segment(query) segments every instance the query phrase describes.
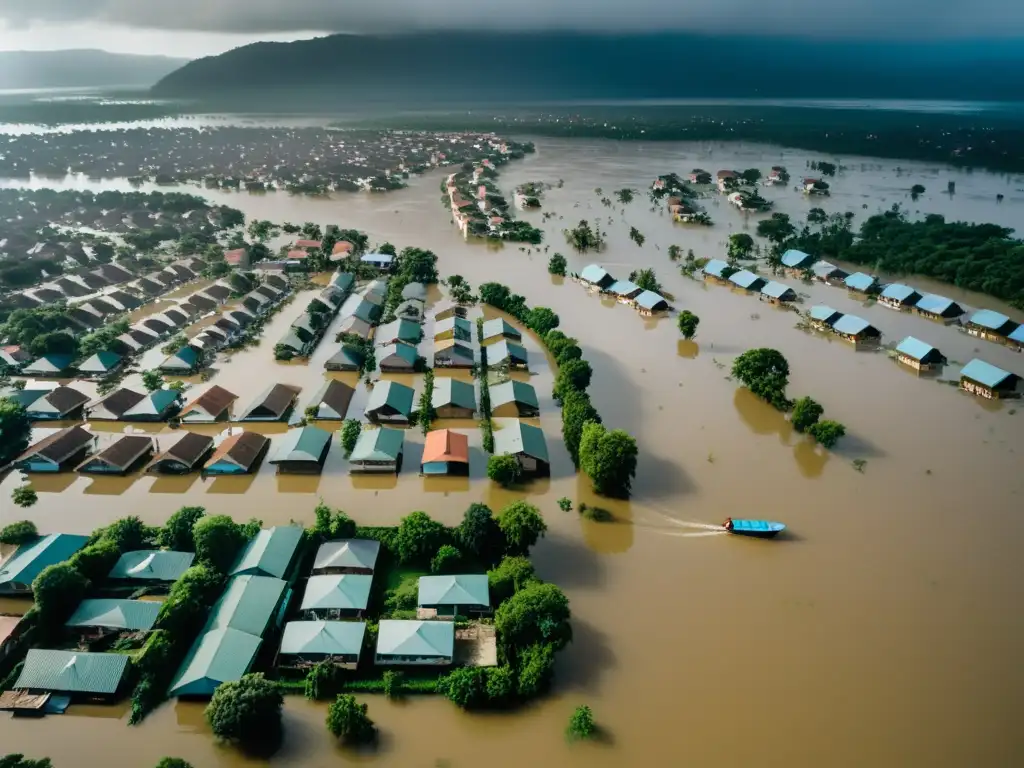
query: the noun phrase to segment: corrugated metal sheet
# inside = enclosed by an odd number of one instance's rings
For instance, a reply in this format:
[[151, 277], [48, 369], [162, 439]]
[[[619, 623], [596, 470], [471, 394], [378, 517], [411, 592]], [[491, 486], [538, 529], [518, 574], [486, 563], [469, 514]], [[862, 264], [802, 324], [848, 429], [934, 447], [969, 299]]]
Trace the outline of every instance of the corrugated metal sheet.
[[807, 253], [794, 249], [790, 249], [784, 253], [781, 259], [782, 264], [789, 268], [802, 268], [808, 266], [813, 258]]
[[449, 621], [382, 620], [379, 624], [377, 646], [376, 651], [378, 655], [390, 655], [451, 658], [454, 652], [454, 623]]
[[136, 579], [169, 582], [176, 581], [191, 565], [195, 557], [195, 553], [163, 550], [143, 550], [124, 553], [109, 574], [109, 579]]
[[719, 278], [722, 278], [725, 270], [729, 268], [729, 264], [725, 261], [717, 259], [712, 259], [707, 262], [703, 268], [703, 272], [707, 275]]
[[983, 309], [976, 312], [969, 318], [968, 322], [988, 329], [998, 331], [1012, 321], [1006, 316], [992, 310]]
[[70, 627], [95, 627], [136, 631], [147, 631], [153, 628], [162, 604], [154, 601], [119, 599], [88, 599], [82, 601], [72, 616], [65, 624]]
[[293, 621], [285, 624], [280, 650], [280, 654], [303, 655], [360, 655], [362, 648], [366, 626], [364, 622], [346, 621]]
[[290, 461], [318, 461], [325, 447], [331, 441], [331, 433], [316, 427], [306, 426], [289, 430], [285, 435], [277, 440], [270, 463], [274, 463]]
[[450, 605], [489, 606], [490, 601], [488, 577], [483, 574], [462, 574], [458, 575], [421, 576], [418, 583], [418, 605], [423, 606]]
[[745, 289], [754, 290], [757, 282], [765, 279], [748, 270], [741, 270], [734, 273], [729, 277], [729, 281], [738, 286]]
[[211, 696], [221, 683], [238, 680], [248, 671], [261, 644], [261, 638], [238, 630], [224, 629], [209, 631], [200, 636], [192, 647], [168, 692], [168, 696]]
[[826, 322], [837, 314], [842, 315], [835, 309], [825, 305], [816, 305], [810, 309], [809, 313], [812, 319], [822, 322]]
[[365, 610], [368, 603], [373, 576], [365, 574], [331, 574], [329, 575], [316, 575], [309, 578], [300, 608], [304, 610], [324, 609], [329, 610]]
[[259, 637], [270, 621], [286, 587], [286, 583], [282, 580], [263, 576], [241, 575], [232, 578], [229, 582], [226, 590], [213, 609], [207, 623], [205, 631], [220, 629], [235, 629]]
[[432, 396], [432, 404], [435, 409], [449, 405], [476, 410], [475, 390], [473, 385], [450, 377], [437, 377], [435, 381]]
[[21, 546], [0, 568], [0, 592], [10, 589], [15, 585], [30, 586], [37, 575], [48, 566], [65, 561], [86, 545], [89, 537], [69, 534], [51, 534]]
[[404, 415], [411, 414], [415, 394], [413, 388], [391, 381], [380, 381], [372, 388], [365, 411], [370, 412], [387, 405]]
[[303, 531], [301, 527], [288, 525], [261, 530], [246, 546], [229, 575], [234, 576], [247, 575], [271, 577], [277, 579], [283, 578], [302, 538]]
[[849, 335], [857, 335], [873, 328], [868, 321], [856, 316], [847, 314], [836, 320], [832, 326], [833, 330], [840, 334]]
[[379, 429], [367, 430], [362, 431], [350, 457], [351, 461], [395, 461], [403, 453], [404, 437], [404, 430], [380, 428]]
[[913, 287], [897, 283], [888, 285], [881, 293], [881, 297], [901, 302], [905, 301], [917, 292]]
[[973, 359], [962, 368], [960, 373], [961, 377], [968, 378], [985, 386], [991, 388], [997, 387], [1009, 377], [1015, 375], [1011, 373], [979, 359]]
[[538, 408], [539, 402], [536, 392], [532, 384], [511, 380], [489, 388], [493, 408], [511, 402], [515, 402]]
[[876, 279], [872, 276], [862, 272], [857, 272], [847, 277], [844, 282], [847, 288], [857, 291], [865, 292], [871, 289], [876, 284]]
[[75, 693], [112, 694], [117, 691], [125, 675], [129, 659], [127, 655], [111, 653], [90, 653], [73, 651], [29, 649], [20, 677], [13, 687], [23, 689]]
[[929, 294], [922, 297], [915, 305], [918, 310], [940, 315], [942, 314], [955, 304], [953, 300], [939, 295]]
[[761, 290], [762, 294], [771, 298], [779, 299], [792, 289], [784, 284], [774, 281], [769, 281]]
[[518, 420], [494, 432], [496, 455], [508, 453], [513, 455], [521, 453], [545, 462], [549, 462], [549, 457], [543, 430]]
[[344, 539], [325, 542], [319, 547], [314, 561], [313, 572], [331, 568], [356, 568], [373, 570], [379, 555], [380, 545], [378, 541], [370, 539]]
[[900, 342], [896, 348], [897, 352], [904, 354], [916, 360], [922, 360], [936, 348], [912, 336], [908, 336]]

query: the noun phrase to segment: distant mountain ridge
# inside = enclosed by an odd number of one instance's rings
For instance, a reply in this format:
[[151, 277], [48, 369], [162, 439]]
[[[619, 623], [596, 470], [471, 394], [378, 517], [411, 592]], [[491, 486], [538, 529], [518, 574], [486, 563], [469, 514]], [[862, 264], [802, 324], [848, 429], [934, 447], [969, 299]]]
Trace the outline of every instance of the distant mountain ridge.
[[149, 87], [188, 62], [186, 58], [119, 54], [99, 50], [84, 49], [52, 51], [0, 51], [0, 89], [19, 89], [75, 87], [127, 86]]
[[312, 102], [327, 95], [415, 102], [479, 100], [494, 102], [522, 100], [721, 98], [867, 98], [1013, 100], [1024, 99], [1024, 45], [999, 41], [869, 42], [710, 36], [675, 33], [612, 35], [560, 33], [451, 32], [386, 36], [337, 35], [288, 43], [257, 43], [187, 64], [160, 81], [152, 91], [157, 96], [251, 98], [257, 92], [275, 100]]

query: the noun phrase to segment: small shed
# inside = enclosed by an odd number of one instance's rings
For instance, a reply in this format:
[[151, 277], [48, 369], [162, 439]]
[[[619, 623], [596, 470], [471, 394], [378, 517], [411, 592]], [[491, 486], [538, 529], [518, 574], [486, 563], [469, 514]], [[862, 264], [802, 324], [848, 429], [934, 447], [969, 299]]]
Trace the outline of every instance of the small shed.
[[467, 369], [474, 367], [475, 361], [473, 349], [467, 345], [452, 339], [435, 342], [434, 351], [434, 368], [458, 368]]
[[146, 461], [154, 450], [154, 443], [153, 438], [147, 435], [124, 435], [104, 450], [88, 458], [77, 467], [76, 471], [84, 473], [120, 475], [125, 475]]
[[879, 302], [883, 305], [893, 309], [899, 310], [908, 309], [915, 306], [922, 296], [915, 289], [909, 286], [897, 283], [886, 285], [879, 297]]
[[320, 474], [331, 446], [331, 433], [313, 426], [305, 426], [291, 429], [277, 441], [270, 463], [277, 466], [278, 473], [299, 474]]
[[308, 579], [300, 608], [305, 618], [310, 619], [360, 618], [368, 605], [373, 576], [364, 574], [330, 574], [312, 576]]
[[429, 431], [425, 439], [421, 468], [421, 473], [425, 475], [468, 475], [469, 467], [469, 447], [468, 436], [448, 429]]
[[270, 443], [270, 438], [254, 432], [240, 432], [224, 439], [203, 467], [203, 474], [208, 475], [238, 475], [251, 473], [257, 468]]
[[313, 420], [344, 420], [355, 391], [352, 387], [340, 381], [334, 380], [328, 380], [314, 396], [310, 404], [315, 410]]
[[297, 525], [285, 525], [260, 530], [245, 546], [228, 574], [229, 576], [252, 575], [283, 579], [289, 573], [303, 536], [303, 528]]
[[66, 694], [83, 698], [109, 701], [115, 699], [127, 677], [129, 655], [117, 653], [92, 653], [77, 651], [51, 650], [33, 648], [28, 651], [21, 673], [13, 687], [34, 692], [42, 692]]
[[972, 394], [988, 399], [996, 399], [1017, 396], [1017, 386], [1021, 379], [1018, 375], [1004, 370], [979, 359], [973, 359], [960, 370], [960, 388]]
[[189, 402], [182, 408], [179, 418], [182, 423], [213, 423], [229, 419], [231, 405], [237, 400], [238, 396], [218, 385], [213, 385], [199, 396]]
[[759, 292], [767, 282], [765, 279], [750, 271], [745, 269], [732, 273], [727, 280], [735, 286], [750, 292]]
[[495, 455], [508, 454], [517, 458], [525, 475], [547, 475], [550, 470], [548, 451], [543, 431], [539, 428], [517, 420], [494, 432]]
[[177, 581], [192, 564], [195, 557], [195, 553], [164, 550], [138, 550], [123, 553], [107, 576], [108, 580], [137, 584], [147, 584], [170, 583]]
[[389, 345], [379, 348], [377, 355], [378, 367], [382, 373], [410, 373], [416, 370], [419, 357], [416, 347], [403, 343]]
[[412, 413], [415, 393], [411, 387], [391, 381], [378, 381], [371, 390], [365, 412], [368, 419], [374, 423], [392, 423], [405, 424], [409, 422]]
[[460, 574], [454, 575], [421, 576], [418, 583], [418, 607], [436, 612], [437, 616], [467, 616], [489, 613], [491, 609], [488, 578], [486, 574]]
[[527, 370], [528, 366], [528, 357], [526, 349], [520, 345], [503, 339], [487, 347], [487, 368], [493, 368], [505, 366], [511, 369]]
[[395, 473], [400, 472], [404, 441], [404, 431], [382, 427], [374, 429], [362, 431], [349, 457], [351, 473]]
[[484, 322], [482, 325], [483, 334], [481, 340], [484, 343], [502, 339], [518, 342], [522, 341], [522, 334], [513, 326], [502, 318], [498, 317]]
[[945, 357], [934, 347], [912, 336], [907, 336], [896, 346], [896, 358], [898, 362], [906, 365], [918, 371], [928, 371], [947, 362]]
[[379, 556], [380, 542], [372, 539], [342, 539], [323, 542], [317, 551], [312, 570], [312, 574], [373, 574]]
[[434, 332], [434, 340], [439, 341], [453, 339], [457, 341], [468, 342], [472, 341], [472, 325], [469, 320], [456, 316], [452, 316], [445, 319], [435, 321]]
[[89, 453], [96, 440], [95, 436], [79, 426], [71, 426], [48, 435], [34, 443], [13, 462], [11, 466], [24, 472], [59, 472], [78, 465]]
[[432, 395], [432, 406], [437, 418], [444, 419], [470, 419], [474, 417], [476, 410], [476, 401], [474, 385], [447, 376], [435, 377]]
[[796, 301], [798, 297], [796, 291], [788, 286], [782, 283], [774, 281], [769, 281], [760, 289], [761, 299], [774, 304], [783, 304]]
[[356, 669], [362, 650], [366, 626], [365, 622], [349, 621], [315, 621], [290, 621], [285, 625], [278, 657], [278, 666], [297, 668], [309, 667], [327, 661], [335, 666], [346, 669]]
[[252, 402], [243, 412], [238, 421], [283, 421], [295, 403], [301, 390], [300, 387], [280, 383], [271, 386]]
[[389, 620], [381, 620], [379, 624], [375, 659], [375, 665], [398, 665], [419, 666], [428, 665], [443, 666], [452, 664], [454, 655], [455, 622], [440, 621]]
[[535, 388], [530, 384], [513, 380], [510, 380], [489, 388], [493, 417], [508, 417], [529, 418], [539, 416], [539, 402]]
[[881, 337], [881, 332], [867, 321], [857, 316], [846, 314], [832, 324], [832, 329], [835, 334], [848, 341], [858, 344], [870, 342], [877, 342]]
[[88, 543], [89, 536], [56, 533], [43, 536], [22, 545], [6, 560], [0, 566], [0, 594], [31, 594], [33, 581], [45, 568], [68, 560]]

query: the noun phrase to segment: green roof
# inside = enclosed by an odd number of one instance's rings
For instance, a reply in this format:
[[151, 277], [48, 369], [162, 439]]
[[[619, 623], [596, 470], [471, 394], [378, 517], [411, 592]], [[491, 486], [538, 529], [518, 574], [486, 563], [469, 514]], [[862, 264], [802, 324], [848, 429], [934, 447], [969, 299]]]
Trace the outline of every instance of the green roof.
[[371, 390], [365, 412], [371, 412], [387, 405], [399, 413], [407, 416], [411, 415], [415, 392], [411, 387], [391, 381], [380, 381]]
[[454, 653], [454, 622], [446, 621], [380, 620], [378, 628], [378, 635], [376, 651], [378, 655], [389, 655], [451, 658]]
[[490, 387], [490, 393], [492, 408], [512, 402], [520, 403], [539, 409], [539, 401], [534, 387], [530, 384], [513, 380]]
[[195, 557], [195, 553], [160, 550], [142, 550], [129, 552], [122, 555], [108, 575], [109, 579], [133, 579], [172, 582], [177, 580], [191, 565]]
[[290, 525], [261, 530], [246, 546], [229, 575], [234, 576], [244, 575], [267, 576], [279, 579], [284, 577], [303, 535], [303, 528]]
[[179, 399], [180, 395], [177, 391], [169, 389], [159, 389], [148, 394], [139, 402], [124, 412], [123, 416], [152, 415], [158, 416], [163, 414]]
[[362, 648], [366, 626], [364, 622], [346, 621], [292, 621], [285, 624], [280, 650], [280, 654], [294, 654], [352, 655], [359, 656]]
[[526, 363], [528, 359], [527, 351], [522, 345], [503, 339], [487, 347], [487, 352], [488, 366], [499, 364], [507, 359], [515, 360], [522, 363]]
[[317, 575], [309, 577], [300, 610], [332, 609], [347, 610], [365, 610], [368, 602], [373, 576], [364, 574], [334, 574], [330, 575]]
[[418, 357], [418, 352], [416, 348], [403, 343], [396, 344], [390, 344], [379, 348], [377, 355], [377, 359], [378, 365], [383, 365], [389, 357], [396, 356], [403, 360], [411, 366], [414, 366]]
[[313, 572], [330, 568], [355, 568], [373, 570], [379, 555], [380, 543], [372, 539], [344, 539], [324, 542], [319, 548], [316, 555], [313, 567]]
[[435, 322], [434, 335], [435, 339], [444, 332], [452, 331], [454, 338], [465, 341], [471, 341], [472, 337], [472, 325], [469, 320], [456, 316], [451, 316]]
[[386, 428], [371, 429], [362, 431], [356, 444], [350, 455], [350, 461], [396, 461], [403, 451], [404, 437], [404, 431]]
[[107, 351], [100, 351], [90, 357], [77, 366], [78, 370], [83, 373], [98, 372], [106, 372], [116, 367], [121, 361], [121, 356], [115, 353]]
[[379, 344], [385, 344], [397, 340], [413, 344], [418, 343], [422, 338], [422, 325], [403, 318], [399, 318], [392, 322], [379, 327], [374, 338]]
[[51, 534], [23, 545], [6, 561], [0, 567], [0, 593], [13, 590], [19, 585], [30, 587], [36, 576], [48, 566], [65, 561], [87, 544], [89, 537], [69, 534]]
[[476, 410], [476, 402], [474, 385], [448, 377], [437, 377], [434, 381], [434, 386], [432, 396], [432, 404], [435, 409], [450, 405]]
[[234, 629], [259, 637], [268, 625], [286, 587], [284, 580], [264, 576], [248, 575], [240, 575], [231, 578], [224, 593], [215, 605], [209, 617], [204, 631], [220, 629]]
[[29, 649], [23, 669], [13, 688], [68, 693], [113, 694], [117, 691], [126, 673], [129, 655], [114, 653], [95, 653], [57, 650]]
[[490, 601], [488, 577], [484, 574], [463, 574], [457, 575], [423, 576], [419, 578], [418, 590], [418, 605], [423, 606], [450, 605], [489, 606]]
[[309, 461], [318, 462], [325, 447], [331, 440], [331, 433], [313, 426], [306, 426], [289, 430], [284, 436], [278, 439], [270, 464], [285, 461]]
[[65, 624], [70, 627], [97, 627], [135, 631], [147, 631], [153, 628], [162, 604], [155, 601], [120, 599], [88, 599], [82, 601], [72, 616]]
[[330, 285], [346, 293], [351, 289], [354, 283], [354, 278], [351, 273], [343, 272], [337, 272], [331, 279]]
[[517, 329], [502, 318], [498, 317], [484, 322], [482, 327], [483, 333], [482, 340], [498, 337], [506, 337], [514, 339], [521, 339], [522, 335]]
[[206, 632], [196, 640], [168, 692], [169, 696], [211, 696], [221, 683], [238, 680], [249, 670], [261, 643], [261, 638], [237, 630], [227, 629]]
[[521, 453], [544, 462], [549, 462], [548, 452], [543, 431], [539, 428], [520, 421], [516, 421], [494, 432], [495, 454], [517, 454]]

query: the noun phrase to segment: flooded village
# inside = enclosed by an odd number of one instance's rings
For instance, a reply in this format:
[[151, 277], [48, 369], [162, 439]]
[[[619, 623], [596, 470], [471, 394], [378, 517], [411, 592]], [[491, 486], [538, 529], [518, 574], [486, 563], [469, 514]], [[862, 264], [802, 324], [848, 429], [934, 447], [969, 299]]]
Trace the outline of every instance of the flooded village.
[[[221, 166], [201, 150], [181, 150], [172, 179], [151, 161], [167, 143], [126, 139], [126, 157], [62, 171], [62, 157], [99, 141], [76, 132], [56, 139], [46, 164], [41, 137], [24, 159], [5, 157], [0, 189], [193, 194], [207, 201], [202, 228], [174, 233], [197, 239], [194, 254], [132, 246], [130, 214], [106, 230], [96, 216], [66, 220], [65, 227], [108, 237], [114, 251], [105, 262], [90, 241], [62, 248], [65, 273], [5, 287], [4, 312], [58, 305], [75, 308], [74, 350], [32, 354], [29, 343], [4, 345], [5, 388], [32, 417], [31, 445], [0, 481], [0, 528], [25, 519], [54, 540], [53, 563], [73, 557], [95, 530], [132, 515], [161, 528], [184, 506], [231, 518], [248, 540], [225, 567], [226, 587], [207, 597], [200, 623], [182, 638], [188, 655], [137, 726], [129, 688], [42, 718], [0, 716], [0, 738], [10, 750], [72, 766], [86, 749], [114, 767], [137, 768], [174, 754], [202, 766], [323, 765], [349, 758], [376, 765], [591, 765], [1008, 765], [1024, 752], [1012, 720], [1023, 674], [1004, 662], [1024, 637], [1012, 606], [1024, 490], [1020, 336], [1024, 312], [1004, 301], [915, 274], [896, 274], [792, 249], [773, 257], [758, 224], [782, 213], [802, 227], [812, 210], [853, 215], [852, 228], [898, 203], [911, 220], [930, 215], [1024, 230], [1024, 185], [1019, 178], [912, 163], [846, 157], [821, 196], [817, 154], [744, 144], [653, 143], [481, 136], [414, 137], [424, 153], [364, 147], [372, 170], [333, 170], [303, 138], [288, 146], [282, 192], [245, 191], [259, 167]], [[498, 669], [490, 621], [506, 597], [484, 556], [432, 575], [430, 562], [399, 568], [385, 552], [367, 563], [359, 535], [331, 536], [321, 504], [377, 532], [423, 510], [455, 541], [468, 507], [483, 503], [497, 515], [524, 500], [538, 509], [547, 530], [527, 551], [537, 577], [569, 598], [572, 639], [555, 656], [552, 690], [508, 711], [467, 712], [436, 694], [407, 666], [404, 697], [354, 690], [378, 728], [375, 748], [342, 747], [325, 729], [326, 703], [303, 697], [303, 675], [284, 671], [308, 623], [363, 634], [331, 639], [338, 664], [387, 665], [389, 621], [446, 633], [434, 662]], [[221, 649], [218, 620], [235, 629], [231, 600], [257, 605], [234, 649], [240, 664], [286, 681], [282, 745], [269, 757], [248, 755], [215, 739], [203, 714], [213, 677], [195, 659]], [[606, 428], [631, 434], [639, 452], [628, 499], [599, 495], [565, 439], [560, 355], [535, 308], [550, 308], [593, 372], [585, 393]], [[811, 395], [846, 432], [831, 449], [796, 430], [790, 417], [740, 384], [731, 367], [739, 355], [757, 348], [776, 349], [789, 361], [788, 397]], [[167, 559], [136, 603], [164, 599], [190, 563], [154, 553], [170, 533], [137, 541], [98, 575], [70, 626], [90, 643], [99, 602], [138, 596], [136, 560]], [[771, 543], [725, 535], [725, 517], [783, 520], [788, 531]], [[602, 738], [569, 744], [564, 724], [581, 703], [592, 707]], [[152, 607], [136, 614], [115, 645], [126, 660], [155, 625]], [[386, 169], [402, 177], [399, 190], [346, 192], [339, 178], [375, 178]], [[33, 601], [13, 588], [0, 596], [0, 627], [16, 626]], [[479, 161], [513, 139], [536, 148], [484, 172]], [[687, 183], [685, 195], [653, 194], [668, 172], [686, 179], [704, 167], [711, 183]], [[119, 345], [84, 355], [80, 339], [117, 323]], [[518, 480], [499, 483], [488, 454], [516, 456]], [[718, 170], [760, 168], [764, 178], [735, 190]], [[223, 155], [270, 139], [226, 130]], [[568, 239], [582, 221], [603, 241], [581, 252]], [[435, 579], [455, 579], [467, 598], [453, 609]], [[545, 184], [537, 205], [506, 205], [537, 180]], [[700, 318], [691, 339], [677, 325], [683, 310]], [[247, 231], [253, 221], [272, 222], [274, 234]], [[354, 603], [340, 584], [349, 578], [361, 590]], [[35, 492], [34, 504], [14, 503], [23, 487]], [[210, 175], [243, 179], [239, 185], [204, 182]], [[286, 185], [312, 179], [312, 195]], [[548, 268], [554, 254], [564, 255], [565, 270]], [[56, 434], [68, 452], [48, 451]]]

